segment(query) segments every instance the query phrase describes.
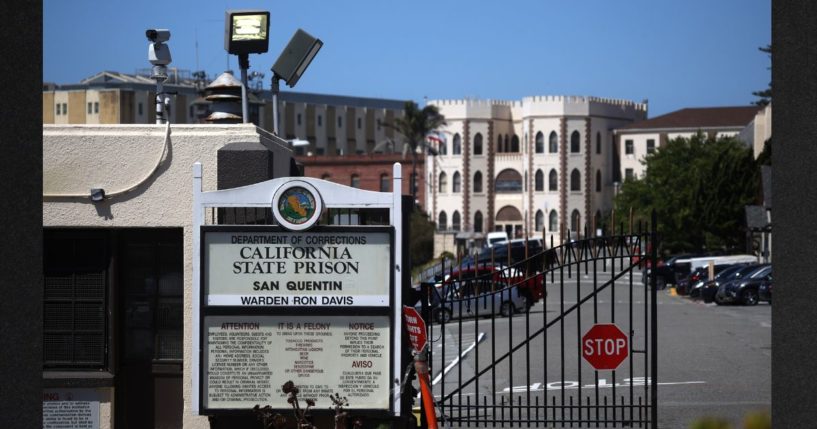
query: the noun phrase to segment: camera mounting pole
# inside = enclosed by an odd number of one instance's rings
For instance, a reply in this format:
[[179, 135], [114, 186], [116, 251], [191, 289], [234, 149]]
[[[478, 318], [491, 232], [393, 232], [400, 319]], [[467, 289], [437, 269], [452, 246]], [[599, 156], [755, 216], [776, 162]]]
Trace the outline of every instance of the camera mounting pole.
[[172, 62], [170, 51], [168, 46], [164, 43], [170, 39], [170, 31], [166, 29], [147, 29], [146, 36], [150, 42], [149, 46], [148, 57], [149, 61], [152, 65], [151, 79], [155, 80], [157, 86], [155, 98], [156, 106], [156, 124], [165, 124], [169, 119], [170, 99], [167, 92], [164, 91], [163, 84], [168, 79], [167, 70], [167, 65]]
[[239, 63], [239, 67], [241, 72], [242, 92], [242, 107], [243, 123], [249, 123], [248, 116], [248, 80], [249, 58], [249, 54], [244, 53], [238, 55]]

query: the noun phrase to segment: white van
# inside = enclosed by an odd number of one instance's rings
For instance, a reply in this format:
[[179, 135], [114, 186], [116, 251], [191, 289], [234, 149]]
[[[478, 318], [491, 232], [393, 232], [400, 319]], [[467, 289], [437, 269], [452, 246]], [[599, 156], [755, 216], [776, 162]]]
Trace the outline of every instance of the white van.
[[486, 233], [485, 242], [485, 246], [489, 248], [495, 244], [501, 242], [505, 242], [509, 240], [507, 233], [503, 231], [497, 231], [493, 232]]
[[699, 268], [707, 266], [711, 261], [715, 265], [745, 263], [757, 263], [758, 259], [757, 256], [745, 254], [746, 255], [709, 256], [675, 260], [675, 264], [689, 264], [689, 268], [690, 272]]

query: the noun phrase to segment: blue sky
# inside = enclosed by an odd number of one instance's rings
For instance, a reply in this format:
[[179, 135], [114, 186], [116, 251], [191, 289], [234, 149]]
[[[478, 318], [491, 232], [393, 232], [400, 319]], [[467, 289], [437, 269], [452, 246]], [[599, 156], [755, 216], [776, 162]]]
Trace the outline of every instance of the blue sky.
[[753, 101], [752, 91], [764, 89], [770, 81], [769, 58], [757, 49], [771, 42], [771, 0], [705, 0], [651, 1], [643, 0], [519, 1], [371, 0], [229, 1], [173, 0], [149, 2], [129, 0], [44, 0], [43, 80], [48, 82], [75, 83], [104, 69], [129, 73], [148, 66], [146, 28], [168, 28], [173, 32], [170, 44], [174, 67], [191, 70], [201, 69], [214, 77], [230, 67], [238, 73], [236, 56], [228, 58], [223, 46], [224, 11], [228, 9], [263, 9], [271, 12], [269, 53], [250, 56], [250, 70], [266, 73], [264, 88], [269, 88], [270, 67], [297, 28], [302, 28], [325, 43], [294, 91], [413, 100], [474, 97], [512, 100], [532, 95], [581, 95], [649, 101], [651, 117], [685, 107], [745, 105]]

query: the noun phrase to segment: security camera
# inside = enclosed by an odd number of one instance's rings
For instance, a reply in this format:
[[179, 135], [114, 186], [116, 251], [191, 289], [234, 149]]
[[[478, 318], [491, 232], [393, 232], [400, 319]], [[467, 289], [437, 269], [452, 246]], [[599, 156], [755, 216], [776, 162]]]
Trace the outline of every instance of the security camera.
[[146, 32], [146, 36], [151, 42], [156, 43], [160, 43], [165, 42], [169, 40], [171, 36], [170, 30], [166, 29], [147, 29]]

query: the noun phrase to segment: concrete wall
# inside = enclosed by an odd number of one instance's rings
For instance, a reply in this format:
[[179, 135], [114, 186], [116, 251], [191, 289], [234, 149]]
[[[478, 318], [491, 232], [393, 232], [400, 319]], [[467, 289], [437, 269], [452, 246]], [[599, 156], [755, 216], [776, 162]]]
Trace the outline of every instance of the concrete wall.
[[[43, 225], [47, 227], [182, 227], [184, 231], [184, 300], [184, 367], [183, 384], [185, 405], [184, 428], [209, 428], [208, 418], [190, 415], [192, 336], [192, 295], [192, 167], [195, 162], [203, 163], [203, 190], [215, 190], [217, 181], [217, 150], [233, 142], [257, 142], [269, 147], [281, 145], [271, 135], [253, 125], [232, 125], [173, 125], [165, 148], [165, 125], [62, 126], [48, 125], [43, 126]], [[103, 187], [108, 195], [133, 187], [132, 191], [113, 196], [101, 203], [94, 204], [87, 197], [90, 188]], [[111, 403], [109, 399], [100, 409], [100, 420], [108, 428], [112, 420]]]

